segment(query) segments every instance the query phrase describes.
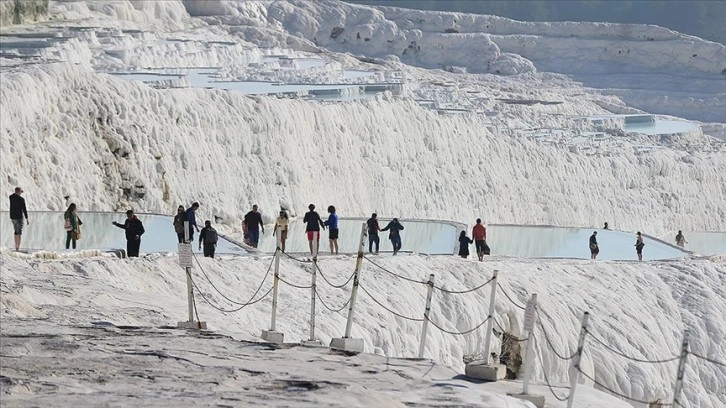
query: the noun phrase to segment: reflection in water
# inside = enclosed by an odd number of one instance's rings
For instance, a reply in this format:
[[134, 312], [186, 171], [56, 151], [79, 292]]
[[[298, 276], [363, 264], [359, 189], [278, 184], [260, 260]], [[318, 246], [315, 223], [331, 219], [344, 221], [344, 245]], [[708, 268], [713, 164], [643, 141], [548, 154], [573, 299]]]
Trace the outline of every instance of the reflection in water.
[[[403, 245], [402, 251], [410, 251], [427, 254], [453, 254], [456, 237], [456, 227], [450, 224], [433, 221], [411, 221], [400, 219], [405, 229], [401, 233]], [[358, 251], [357, 247], [364, 219], [345, 219], [341, 218], [339, 222], [340, 235], [338, 240], [340, 253], [354, 253]], [[286, 247], [286, 251], [291, 253], [300, 252], [310, 252], [305, 231], [305, 226], [300, 219], [291, 219]], [[272, 235], [272, 225], [266, 229], [266, 233], [260, 237], [259, 248], [265, 252], [274, 252], [277, 240]], [[392, 246], [388, 236], [388, 232], [380, 232], [380, 251], [392, 251]], [[319, 252], [323, 254], [329, 252], [328, 231], [321, 231]], [[385, 219], [379, 219], [379, 223], [382, 229], [391, 220]], [[365, 250], [368, 251], [368, 239], [365, 238]]]
[[[121, 223], [126, 219], [125, 213], [86, 213], [80, 212], [79, 217], [83, 223], [81, 227], [81, 238], [77, 243], [77, 249], [98, 249], [102, 250], [117, 249], [126, 249], [125, 231], [112, 225], [112, 220]], [[63, 212], [29, 212], [30, 224], [24, 226], [21, 249], [44, 250], [61, 250], [65, 248], [66, 232], [64, 228]], [[142, 214], [136, 214], [142, 222], [146, 232], [142, 237], [141, 248], [141, 253], [160, 252], [177, 252], [177, 238], [172, 225], [173, 218], [169, 216]], [[0, 215], [0, 245], [9, 248], [14, 248], [13, 239], [13, 228], [7, 212], [3, 211]], [[216, 253], [247, 253], [243, 249], [225, 240], [220, 237]], [[194, 242], [195, 250], [198, 243]]]
[[[502, 255], [518, 257], [582, 258], [589, 259], [590, 255], [588, 246], [589, 238], [594, 230], [573, 228], [526, 226], [492, 225], [487, 227], [488, 243], [491, 248], [493, 255]], [[635, 234], [625, 232], [608, 230], [598, 230], [597, 236], [600, 252], [597, 259], [608, 260], [637, 260], [634, 244], [635, 240]], [[644, 260], [674, 259], [684, 257], [686, 253], [675, 247], [645, 236]]]

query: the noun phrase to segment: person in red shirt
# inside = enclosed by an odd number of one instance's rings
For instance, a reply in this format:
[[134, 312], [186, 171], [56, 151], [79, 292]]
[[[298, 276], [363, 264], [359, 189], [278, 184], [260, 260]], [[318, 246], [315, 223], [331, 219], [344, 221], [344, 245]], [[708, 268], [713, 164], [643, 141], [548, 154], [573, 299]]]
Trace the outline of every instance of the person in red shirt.
[[477, 219], [475, 225], [472, 230], [472, 237], [475, 242], [476, 249], [479, 261], [483, 261], [483, 255], [489, 255], [490, 251], [486, 242], [486, 228], [482, 223], [481, 219]]

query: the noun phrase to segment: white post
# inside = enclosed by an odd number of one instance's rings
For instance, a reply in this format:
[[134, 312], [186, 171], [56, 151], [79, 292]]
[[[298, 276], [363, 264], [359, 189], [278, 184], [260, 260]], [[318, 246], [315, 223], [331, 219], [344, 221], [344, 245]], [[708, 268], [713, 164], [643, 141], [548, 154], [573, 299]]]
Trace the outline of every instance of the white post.
[[319, 244], [318, 239], [319, 235], [319, 231], [313, 231], [312, 251], [313, 258], [312, 265], [312, 272], [311, 295], [311, 305], [310, 328], [310, 334], [309, 341], [315, 341], [315, 311], [316, 289], [317, 258], [318, 254], [318, 248]]
[[[194, 322], [194, 315], [193, 308], [194, 310], [193, 295], [193, 288], [191, 278], [191, 268], [186, 267], [186, 279], [187, 283], [188, 303], [188, 322]], [[184, 243], [190, 243], [189, 221], [184, 221]]]
[[366, 225], [365, 221], [362, 225], [357, 258], [351, 295], [345, 332], [344, 338], [349, 338], [351, 333], [354, 309], [359, 283], [359, 277], [363, 259], [365, 242], [364, 241], [366, 234]]
[[572, 408], [574, 401], [576, 386], [579, 380], [580, 374], [580, 364], [589, 320], [589, 312], [584, 312], [581, 326], [581, 330], [578, 342], [578, 346], [576, 354], [572, 361], [570, 372], [570, 391], [567, 406], [567, 408]]
[[485, 334], [484, 353], [484, 361], [485, 365], [490, 365], [490, 348], [493, 322], [495, 310], [495, 300], [497, 285], [497, 280], [498, 270], [494, 270], [491, 284], [490, 301], [488, 316], [487, 329]]
[[523, 394], [528, 395], [530, 379], [534, 362], [533, 355], [534, 351], [533, 347], [534, 317], [537, 301], [537, 295], [535, 292], [527, 304], [524, 321], [524, 330], [526, 338], [526, 345], [525, 360], [523, 366], [524, 375], [523, 386]]
[[418, 354], [418, 358], [423, 358], [429, 320], [429, 314], [431, 306], [431, 302], [434, 286], [434, 274], [430, 274], [428, 283], [427, 284], [428, 288], [424, 316], [420, 345]]
[[672, 406], [683, 406], [680, 402], [679, 398], [682, 390], [684, 373], [686, 364], [686, 360], [688, 353], [689, 342], [688, 339], [689, 332], [685, 329], [682, 345], [679, 363], [677, 373], [677, 377], [674, 389], [674, 394]]
[[281, 254], [281, 243], [282, 239], [281, 235], [282, 231], [282, 227], [277, 227], [276, 234], [276, 247], [274, 263], [274, 273], [273, 296], [272, 303], [271, 326], [270, 331], [276, 331], [276, 317], [278, 302], [279, 269]]

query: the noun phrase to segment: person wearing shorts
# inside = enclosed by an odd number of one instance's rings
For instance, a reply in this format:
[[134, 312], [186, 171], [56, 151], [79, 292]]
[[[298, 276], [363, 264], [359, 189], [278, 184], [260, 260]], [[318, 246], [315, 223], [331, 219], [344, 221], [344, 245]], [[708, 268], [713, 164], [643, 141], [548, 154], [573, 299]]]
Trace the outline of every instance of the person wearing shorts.
[[315, 256], [317, 251], [313, 251], [313, 240], [317, 233], [317, 240], [319, 244], [320, 232], [321, 226], [324, 230], [325, 226], [324, 223], [317, 212], [313, 210], [315, 210], [315, 205], [313, 204], [308, 205], [309, 211], [304, 215], [303, 221], [306, 225], [306, 232], [309, 245], [310, 253]]
[[328, 227], [329, 235], [330, 254], [338, 254], [338, 243], [337, 241], [339, 236], [338, 217], [336, 210], [334, 206], [330, 205], [328, 208], [329, 216], [327, 221], [323, 224]]
[[9, 195], [10, 205], [10, 209], [9, 213], [12, 223], [14, 231], [14, 236], [15, 250], [18, 251], [21, 243], [24, 221], [29, 225], [27, 209], [24, 198], [20, 196], [23, 192], [22, 188], [16, 187], [13, 194]]
[[260, 234], [260, 227], [263, 234], [264, 234], [264, 225], [261, 214], [258, 211], [258, 207], [256, 204], [252, 206], [252, 210], [245, 215], [243, 223], [246, 227], [249, 239], [250, 244], [253, 248], [257, 248], [258, 246]]
[[277, 233], [278, 229], [280, 230], [280, 249], [284, 254], [285, 250], [285, 245], [288, 233], [289, 219], [287, 214], [285, 210], [281, 209], [279, 215], [276, 219], [276, 222], [274, 227], [273, 236]]

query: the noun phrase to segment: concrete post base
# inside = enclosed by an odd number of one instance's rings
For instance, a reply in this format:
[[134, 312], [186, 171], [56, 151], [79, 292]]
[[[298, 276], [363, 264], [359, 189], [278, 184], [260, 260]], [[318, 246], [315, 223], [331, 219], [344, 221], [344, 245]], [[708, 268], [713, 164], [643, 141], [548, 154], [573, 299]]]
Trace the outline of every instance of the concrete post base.
[[525, 400], [530, 402], [535, 405], [536, 408], [544, 408], [545, 404], [545, 397], [540, 395], [530, 394], [521, 394], [507, 393], [507, 395], [516, 398]]
[[197, 329], [206, 330], [207, 326], [206, 322], [195, 322], [186, 321], [182, 322], [178, 322], [177, 327], [177, 328], [192, 329]]
[[301, 343], [302, 345], [310, 347], [323, 347], [323, 343], [319, 340], [305, 340], [301, 341]]
[[260, 337], [264, 340], [270, 343], [278, 344], [282, 344], [284, 339], [284, 333], [276, 331], [267, 330], [263, 330]]
[[333, 338], [330, 344], [330, 348], [349, 351], [356, 352], [363, 352], [364, 348], [364, 343], [363, 339], [357, 338]]
[[496, 381], [504, 379], [506, 374], [506, 366], [501, 364], [487, 364], [482, 361], [477, 362], [472, 362], [466, 365], [465, 370], [465, 374], [470, 377], [487, 381]]

